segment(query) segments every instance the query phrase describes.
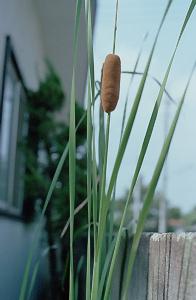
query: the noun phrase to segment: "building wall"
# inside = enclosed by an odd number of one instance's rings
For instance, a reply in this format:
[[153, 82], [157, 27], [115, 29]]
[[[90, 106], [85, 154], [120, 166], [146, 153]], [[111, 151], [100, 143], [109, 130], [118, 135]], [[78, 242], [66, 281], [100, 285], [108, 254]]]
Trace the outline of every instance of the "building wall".
[[[76, 1], [72, 0], [58, 0], [58, 2], [51, 0], [0, 0], [0, 68], [2, 68], [4, 52], [4, 45], [5, 35], [11, 35], [12, 40], [18, 61], [26, 83], [27, 87], [35, 89], [40, 79], [44, 76], [46, 67], [45, 62], [46, 58], [50, 61], [61, 78], [64, 90], [67, 96], [66, 104], [59, 115], [62, 120], [66, 118], [69, 110], [69, 99], [71, 84], [73, 49], [73, 36], [75, 16], [75, 5]], [[79, 28], [79, 38], [77, 68], [77, 99], [79, 103], [83, 104], [86, 84], [87, 59], [86, 50], [86, 28], [84, 14], [84, 6], [81, 15], [81, 20]]]
[[[29, 255], [29, 251], [32, 246], [32, 241], [34, 230], [35, 225], [31, 224], [27, 225], [19, 221], [14, 220], [4, 217], [0, 217], [0, 283], [0, 299], [5, 300], [12, 300], [19, 299], [20, 289], [28, 256]], [[42, 299], [41, 294], [47, 281], [47, 275], [46, 271], [48, 267], [47, 262], [43, 257], [40, 261], [40, 270], [37, 277], [33, 291], [31, 299]], [[35, 263], [38, 260], [34, 260], [33, 264], [35, 267]], [[37, 256], [38, 252], [35, 250], [35, 256]], [[32, 268], [31, 275], [32, 277], [32, 272], [34, 268]]]
[[[61, 77], [64, 90], [67, 96], [66, 102], [63, 109], [57, 116], [63, 120], [63, 119], [67, 118], [67, 113], [69, 112], [69, 108], [72, 73], [73, 45], [74, 26], [75, 18], [75, 7], [76, 1], [70, 0], [67, 1], [63, 0], [58, 0], [58, 6], [56, 1], [52, 0], [36, 0], [37, 9], [40, 19], [46, 53], [46, 57], [51, 61], [60, 77]], [[76, 93], [78, 102], [83, 105], [86, 82], [87, 61], [86, 40], [86, 31], [84, 6], [83, 4], [81, 15], [79, 30], [78, 56], [77, 63]]]
[[[44, 71], [44, 64], [43, 60], [45, 56], [44, 52], [44, 48], [43, 41], [41, 33], [40, 24], [34, 4], [34, 1], [26, 0], [0, 0], [0, 69], [2, 70], [4, 54], [5, 38], [6, 35], [10, 35], [12, 39], [14, 47], [20, 68], [24, 76], [25, 81], [28, 87], [32, 88], [36, 88], [39, 80], [39, 76], [42, 76]], [[3, 75], [1, 70], [0, 75]]]
[[[44, 49], [39, 22], [36, 10], [33, 3], [35, 1], [19, 0], [0, 0], [0, 82], [2, 79], [5, 45], [5, 36], [10, 34], [17, 59], [19, 67], [23, 75], [26, 85], [31, 88], [36, 89], [38, 85], [39, 79], [44, 73], [44, 65], [43, 60], [44, 56]], [[32, 236], [34, 231], [34, 224], [28, 225], [16, 219], [0, 215], [0, 295], [0, 299], [6, 300], [19, 299], [19, 293], [27, 258], [32, 240]], [[33, 299], [37, 299], [39, 289], [38, 284], [35, 290]], [[43, 285], [45, 281], [40, 279], [44, 277], [40, 271], [38, 276], [40, 283], [41, 281]], [[46, 267], [45, 270], [45, 279], [47, 276]]]
[[[61, 120], [66, 120], [69, 107], [69, 98], [71, 83], [72, 68], [74, 16], [75, 12], [75, 0], [60, 0], [56, 1], [52, 0], [0, 0], [0, 85], [2, 80], [4, 54], [5, 48], [5, 39], [6, 35], [10, 35], [18, 63], [20, 69], [27, 87], [35, 90], [38, 86], [40, 78], [44, 77], [46, 67], [44, 61], [47, 57], [60, 76], [67, 96], [67, 101], [63, 109], [58, 116]], [[11, 300], [18, 299], [21, 281], [23, 276], [27, 257], [30, 247], [35, 224], [28, 225], [20, 221], [13, 218], [2, 216], [0, 211], [0, 299], [7, 300]], [[84, 101], [84, 97], [86, 76], [86, 46], [84, 14], [83, 9], [79, 37], [80, 35], [77, 74], [77, 98], [81, 105]], [[38, 281], [42, 286], [37, 285], [36, 291], [41, 290], [47, 278], [47, 265], [46, 260], [43, 260], [45, 272], [39, 273]], [[37, 299], [37, 293], [34, 293], [34, 299]]]

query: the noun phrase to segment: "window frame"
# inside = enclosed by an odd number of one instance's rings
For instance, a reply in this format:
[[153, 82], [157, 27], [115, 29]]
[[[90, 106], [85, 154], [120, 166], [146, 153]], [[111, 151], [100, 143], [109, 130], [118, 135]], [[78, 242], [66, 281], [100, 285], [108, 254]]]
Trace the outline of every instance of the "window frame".
[[[20, 83], [20, 85], [25, 96], [26, 99], [27, 97], [27, 91], [25, 83], [22, 74], [18, 65], [17, 60], [12, 43], [11, 38], [10, 36], [6, 36], [5, 44], [4, 57], [1, 86], [0, 105], [0, 136], [1, 138], [2, 119], [3, 113], [3, 109], [5, 92], [6, 82], [6, 78], [8, 70], [8, 66], [10, 62], [16, 75]], [[16, 218], [23, 219], [23, 206], [24, 200], [23, 198], [23, 203], [21, 204], [21, 208], [17, 208], [12, 205], [13, 203], [13, 199], [11, 204], [8, 200], [7, 198], [5, 202], [0, 199], [0, 215], [3, 215]], [[13, 167], [13, 171], [15, 172], [15, 164]], [[14, 183], [15, 181], [15, 176], [14, 178]], [[19, 106], [20, 108], [20, 104], [19, 102]], [[21, 99], [18, 100], [21, 101]], [[16, 148], [17, 150], [17, 145]]]

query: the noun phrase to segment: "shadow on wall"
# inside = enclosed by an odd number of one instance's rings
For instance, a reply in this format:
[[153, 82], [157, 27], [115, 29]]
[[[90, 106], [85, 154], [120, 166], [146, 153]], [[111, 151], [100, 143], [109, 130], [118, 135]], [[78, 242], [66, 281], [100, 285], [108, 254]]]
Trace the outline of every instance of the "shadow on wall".
[[[20, 288], [23, 277], [27, 257], [28, 257], [30, 247], [32, 243], [32, 239], [35, 226], [35, 224], [28, 225], [16, 220], [12, 220], [2, 217], [0, 219], [0, 267], [0, 299], [6, 300], [17, 299], [19, 298]], [[45, 292], [43, 291], [47, 289], [47, 278], [48, 270], [47, 259], [43, 257], [40, 263], [41, 263], [40, 270], [37, 277], [33, 291], [31, 299], [43, 299]], [[39, 251], [40, 253], [40, 248], [36, 251], [35, 261], [38, 256]]]

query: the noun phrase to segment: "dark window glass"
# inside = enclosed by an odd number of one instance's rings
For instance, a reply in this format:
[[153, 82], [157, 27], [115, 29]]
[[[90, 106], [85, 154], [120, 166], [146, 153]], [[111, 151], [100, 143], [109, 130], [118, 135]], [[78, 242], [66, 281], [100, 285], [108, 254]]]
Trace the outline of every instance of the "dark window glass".
[[8, 40], [9, 45], [6, 46], [6, 51], [4, 69], [4, 74], [2, 92], [0, 135], [0, 207], [7, 210], [13, 210], [18, 213], [22, 213], [23, 199], [23, 190], [25, 161], [22, 149], [22, 140], [27, 131], [26, 125], [27, 123], [27, 117], [25, 111], [25, 89], [21, 78], [13, 51], [11, 47], [10, 40]]

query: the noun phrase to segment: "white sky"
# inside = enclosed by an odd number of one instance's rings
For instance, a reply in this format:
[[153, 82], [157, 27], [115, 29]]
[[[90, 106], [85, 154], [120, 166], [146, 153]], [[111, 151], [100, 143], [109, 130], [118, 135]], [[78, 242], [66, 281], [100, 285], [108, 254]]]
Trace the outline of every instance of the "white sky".
[[[185, 211], [189, 210], [196, 205], [196, 73], [193, 78], [171, 147], [168, 159], [168, 187], [166, 193], [169, 201], [172, 206], [176, 205], [181, 207]], [[132, 70], [145, 33], [148, 32], [149, 36], [145, 44], [143, 54], [137, 71], [143, 71], [158, 26], [167, 2], [163, 0], [119, 0], [119, 15], [116, 48], [116, 53], [120, 55], [122, 64], [122, 70]], [[122, 195], [129, 186], [133, 172], [149, 118], [158, 93], [158, 89], [155, 83], [149, 79], [146, 86], [139, 109], [138, 114], [119, 175], [117, 193], [118, 196]], [[174, 0], [165, 24], [160, 36], [151, 67], [150, 74], [155, 76], [160, 80], [162, 80], [177, 39], [178, 34], [188, 8], [190, 1], [186, 0], [181, 1]], [[178, 101], [182, 93], [191, 69], [196, 59], [196, 44], [195, 40], [196, 24], [196, 11], [194, 11], [183, 37], [174, 62], [167, 86], [168, 92]], [[95, 78], [100, 80], [100, 71], [106, 55], [112, 51], [114, 17], [115, 13], [115, 0], [98, 0], [94, 41], [95, 61]], [[166, 101], [164, 97], [158, 118], [156, 127], [141, 172], [146, 183], [150, 180], [156, 162], [158, 158], [164, 137], [164, 104]], [[108, 176], [111, 172], [118, 146], [122, 115], [129, 76], [122, 74], [120, 99], [116, 110], [112, 114], [109, 154], [108, 167]], [[130, 96], [129, 103], [129, 112], [134, 98], [135, 92], [140, 78], [135, 77]], [[172, 103], [169, 107], [169, 120], [171, 120], [177, 107]], [[162, 189], [162, 180], [160, 180], [158, 189]], [[98, 108], [96, 114], [98, 121]]]

